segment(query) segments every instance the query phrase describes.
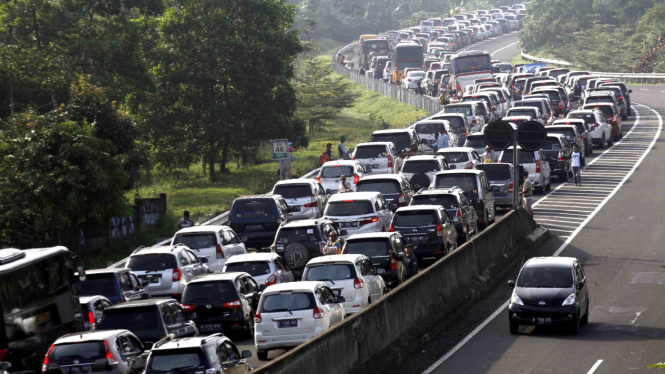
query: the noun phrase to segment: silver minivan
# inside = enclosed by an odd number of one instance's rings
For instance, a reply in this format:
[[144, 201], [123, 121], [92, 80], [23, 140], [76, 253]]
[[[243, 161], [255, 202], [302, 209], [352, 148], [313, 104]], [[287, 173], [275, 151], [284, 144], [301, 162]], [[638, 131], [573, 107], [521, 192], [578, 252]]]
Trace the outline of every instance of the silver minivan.
[[195, 226], [179, 230], [174, 236], [171, 245], [183, 244], [194, 252], [197, 257], [207, 259], [207, 266], [211, 272], [221, 272], [225, 262], [232, 256], [248, 253], [245, 246], [229, 226]]
[[374, 142], [370, 143], [361, 143], [357, 145], [350, 158], [359, 162], [367, 169], [371, 169], [373, 174], [389, 174], [394, 172], [394, 162], [398, 155], [397, 149], [392, 142]]
[[484, 163], [476, 166], [476, 170], [481, 170], [485, 172], [489, 181], [491, 187], [494, 187], [495, 206], [498, 208], [505, 208], [510, 209], [512, 206], [513, 200], [515, 193], [519, 191], [519, 182], [516, 189], [514, 181], [514, 170], [512, 164], [508, 163]]
[[294, 179], [290, 180], [278, 181], [275, 185], [271, 193], [274, 195], [281, 195], [291, 210], [294, 219], [311, 219], [320, 218], [322, 215], [328, 200], [328, 197], [323, 188], [316, 180], [310, 179]]

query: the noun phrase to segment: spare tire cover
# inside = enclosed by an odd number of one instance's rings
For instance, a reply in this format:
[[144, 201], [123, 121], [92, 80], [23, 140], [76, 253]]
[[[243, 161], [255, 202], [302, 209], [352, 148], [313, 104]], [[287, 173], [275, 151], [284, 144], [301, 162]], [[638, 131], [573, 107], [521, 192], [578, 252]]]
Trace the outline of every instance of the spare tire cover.
[[413, 187], [415, 191], [417, 191], [422, 188], [428, 188], [431, 182], [431, 181], [428, 175], [424, 173], [416, 173], [411, 177], [410, 182]]
[[309, 249], [303, 244], [298, 242], [295, 242], [288, 245], [285, 250], [284, 254], [284, 258], [289, 268], [294, 269], [302, 269], [307, 264], [311, 257]]

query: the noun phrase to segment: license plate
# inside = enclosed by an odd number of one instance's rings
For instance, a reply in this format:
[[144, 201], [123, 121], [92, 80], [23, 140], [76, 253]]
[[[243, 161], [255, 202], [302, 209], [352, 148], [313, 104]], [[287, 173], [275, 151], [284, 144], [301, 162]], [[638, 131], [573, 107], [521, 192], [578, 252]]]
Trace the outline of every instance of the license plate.
[[221, 324], [207, 324], [205, 325], [201, 325], [201, 330], [203, 331], [220, 330], [221, 328]]
[[247, 225], [246, 228], [247, 231], [259, 231], [263, 230], [263, 225]]
[[535, 318], [533, 318], [533, 323], [540, 324], [551, 324], [551, 318], [539, 317]]
[[302, 210], [302, 206], [292, 206], [290, 207], [292, 211], [293, 212], [300, 212]]
[[342, 222], [341, 224], [340, 222], [340, 227], [343, 228], [356, 228], [358, 227], [358, 223], [356, 222]]
[[407, 236], [407, 241], [412, 242], [417, 242], [424, 241], [426, 240], [426, 236], [409, 236], [408, 238]]
[[82, 365], [84, 366], [74, 366], [68, 367], [66, 371], [64, 371], [68, 374], [69, 374], [90, 373], [91, 369], [91, 366], [87, 365]]
[[298, 327], [298, 320], [297, 320], [293, 319], [295, 320], [290, 320], [278, 321], [278, 328], [287, 328]]

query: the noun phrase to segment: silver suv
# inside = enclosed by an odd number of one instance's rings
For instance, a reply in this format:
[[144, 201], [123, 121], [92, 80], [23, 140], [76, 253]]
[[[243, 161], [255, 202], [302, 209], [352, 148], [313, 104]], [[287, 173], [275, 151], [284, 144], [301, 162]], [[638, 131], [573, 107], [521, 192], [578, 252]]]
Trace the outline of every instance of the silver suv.
[[207, 274], [209, 270], [206, 264], [209, 260], [204, 257], [199, 257], [183, 244], [177, 244], [172, 246], [141, 248], [136, 249], [129, 258], [126, 267], [132, 269], [140, 280], [148, 293], [152, 296], [165, 296], [179, 298], [184, 290], [187, 283], [199, 275]]

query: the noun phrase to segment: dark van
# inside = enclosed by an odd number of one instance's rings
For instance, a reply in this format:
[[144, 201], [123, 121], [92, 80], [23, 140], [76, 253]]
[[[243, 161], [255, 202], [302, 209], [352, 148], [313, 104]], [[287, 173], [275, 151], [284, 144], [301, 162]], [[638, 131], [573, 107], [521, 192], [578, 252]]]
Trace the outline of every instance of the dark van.
[[271, 195], [267, 196], [249, 196], [236, 199], [233, 203], [229, 217], [228, 224], [237, 234], [242, 242], [249, 248], [254, 248], [258, 250], [270, 246], [274, 240], [275, 235], [278, 229], [283, 222], [287, 222], [293, 219], [292, 213], [281, 195]]
[[127, 301], [148, 299], [149, 295], [143, 288], [142, 284], [130, 268], [112, 268], [110, 269], [102, 269], [90, 270], [86, 272], [85, 280], [81, 282], [81, 289], [80, 296], [90, 296], [101, 295], [107, 298], [112, 304], [116, 304]]

